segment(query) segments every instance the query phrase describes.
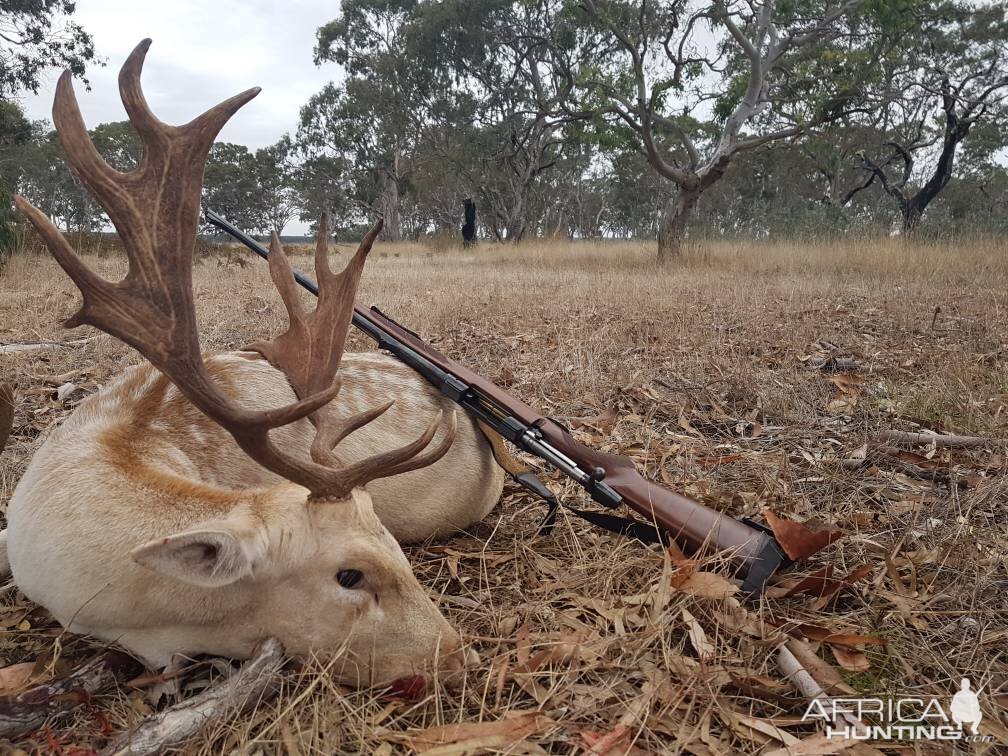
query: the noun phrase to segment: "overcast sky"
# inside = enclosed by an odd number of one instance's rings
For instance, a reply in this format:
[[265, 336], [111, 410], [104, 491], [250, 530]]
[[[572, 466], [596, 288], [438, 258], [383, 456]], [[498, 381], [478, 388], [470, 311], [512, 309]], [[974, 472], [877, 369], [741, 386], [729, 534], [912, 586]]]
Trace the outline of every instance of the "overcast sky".
[[[299, 108], [326, 82], [339, 76], [339, 68], [331, 63], [318, 68], [311, 62], [317, 28], [336, 16], [339, 0], [244, 0], [240, 2], [233, 0], [77, 0], [75, 19], [93, 36], [97, 54], [106, 61], [103, 67], [92, 66], [87, 74], [92, 90], [87, 92], [79, 81], [74, 84], [87, 126], [126, 119], [118, 94], [117, 75], [122, 62], [139, 41], [148, 36], [154, 41], [147, 55], [142, 79], [145, 95], [154, 112], [166, 123], [181, 124], [225, 98], [256, 85], [263, 91], [234, 116], [218, 138], [256, 148], [276, 141], [282, 134], [296, 129]], [[53, 91], [59, 72], [55, 70], [40, 93], [23, 101], [28, 115], [31, 119], [51, 118]]]

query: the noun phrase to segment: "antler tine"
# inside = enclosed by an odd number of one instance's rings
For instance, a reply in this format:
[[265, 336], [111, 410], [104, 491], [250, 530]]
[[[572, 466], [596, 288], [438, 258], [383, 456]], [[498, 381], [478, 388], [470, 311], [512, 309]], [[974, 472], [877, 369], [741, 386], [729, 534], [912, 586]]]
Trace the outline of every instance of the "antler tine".
[[86, 187], [100, 198], [99, 192], [103, 187], [122, 178], [122, 174], [107, 163], [97, 151], [87, 131], [72, 84], [72, 73], [66, 69], [58, 79], [52, 112], [53, 122], [68, 161]]
[[121, 68], [118, 79], [121, 100], [127, 113], [130, 122], [141, 138], [141, 142], [145, 144], [159, 133], [164, 133], [170, 127], [155, 116], [147, 103], [141, 87], [140, 78], [144, 62], [152, 40], [146, 37], [133, 50]]
[[333, 453], [333, 449], [347, 436], [375, 419], [384, 413], [395, 404], [395, 400], [390, 400], [385, 403], [356, 414], [341, 421], [337, 421], [329, 415], [319, 426], [310, 451], [312, 459], [318, 463], [330, 467], [339, 466], [339, 461]]
[[427, 466], [437, 461], [448, 451], [455, 439], [457, 432], [457, 416], [455, 412], [451, 412], [451, 421], [444, 437], [437, 446], [420, 454], [430, 443], [439, 428], [444, 413], [440, 409], [425, 431], [414, 441], [399, 448], [375, 455], [348, 466], [338, 471], [342, 486], [348, 490], [379, 478], [389, 477]]
[[86, 266], [69, 243], [47, 216], [32, 205], [20, 195], [14, 195], [13, 200], [17, 209], [26, 216], [38, 232], [53, 256], [82, 293], [85, 303], [76, 313], [65, 320], [63, 324], [64, 328], [73, 328], [85, 323], [85, 307], [91, 292], [101, 292], [97, 296], [107, 293], [111, 285]]

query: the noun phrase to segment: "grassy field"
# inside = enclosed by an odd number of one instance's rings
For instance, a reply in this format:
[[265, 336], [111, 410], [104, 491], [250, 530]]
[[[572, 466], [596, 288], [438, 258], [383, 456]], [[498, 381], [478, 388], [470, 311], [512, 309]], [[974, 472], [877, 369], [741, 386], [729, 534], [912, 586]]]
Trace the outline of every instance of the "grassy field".
[[[787, 584], [756, 602], [741, 600], [712, 570], [562, 518], [553, 538], [536, 535], [543, 507], [510, 484], [496, 510], [471, 535], [407, 550], [416, 573], [483, 658], [460, 691], [436, 691], [417, 703], [337, 687], [325, 676], [326, 661], [312, 662], [254, 716], [216, 726], [192, 752], [223, 753], [254, 740], [265, 753], [564, 753], [689, 753], [945, 753], [946, 747], [926, 742], [823, 748], [816, 727], [800, 721], [808, 702], [778, 668], [778, 650], [785, 642], [826, 689], [837, 695], [938, 697], [945, 706], [964, 675], [981, 689], [982, 731], [994, 742], [960, 747], [994, 754], [1008, 747], [1008, 251], [1000, 239], [931, 247], [886, 239], [839, 243], [697, 242], [678, 268], [656, 269], [652, 244], [638, 243], [486, 245], [473, 250], [433, 250], [420, 245], [378, 245], [365, 272], [360, 296], [431, 340], [440, 350], [507, 387], [526, 402], [570, 423], [582, 440], [632, 456], [648, 474], [722, 511], [758, 517], [768, 507], [786, 518], [824, 520], [848, 535], [786, 576], [808, 575], [826, 567], [862, 578], [834, 595], [787, 594]], [[0, 459], [0, 509], [47, 431], [136, 355], [90, 328], [66, 333], [57, 324], [75, 309], [76, 293], [51, 259], [25, 253], [12, 256], [0, 275], [0, 343], [56, 341], [55, 348], [0, 356], [0, 376], [19, 393], [14, 433]], [[263, 264], [236, 252], [201, 259], [195, 276], [205, 348], [229, 349], [278, 331], [281, 311]], [[0, 604], [0, 658], [6, 664], [31, 661], [54, 673], [94, 650], [89, 640], [70, 637], [10, 587]], [[150, 711], [141, 694], [123, 685], [16, 745], [21, 748], [94, 748]], [[952, 432], [989, 440], [969, 450], [878, 443], [879, 434], [891, 430]], [[110, 278], [125, 271], [115, 255], [88, 258]], [[581, 495], [560, 479], [546, 479], [572, 503]], [[204, 666], [185, 685], [194, 691], [212, 672]], [[76, 388], [56, 399], [56, 387], [69, 381]], [[872, 636], [864, 642], [838, 639], [845, 634]], [[356, 336], [351, 349], [371, 348]]]

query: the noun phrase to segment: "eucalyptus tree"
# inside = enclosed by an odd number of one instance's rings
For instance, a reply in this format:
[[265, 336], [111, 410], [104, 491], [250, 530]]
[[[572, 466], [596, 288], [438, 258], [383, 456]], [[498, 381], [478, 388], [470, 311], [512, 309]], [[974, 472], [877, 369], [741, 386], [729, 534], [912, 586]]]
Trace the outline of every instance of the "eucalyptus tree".
[[55, 131], [40, 131], [24, 153], [18, 191], [59, 225], [72, 232], [94, 231], [101, 226], [103, 215], [100, 208], [90, 197], [64, 159], [62, 146]]
[[[418, 5], [410, 31], [416, 48], [427, 50], [441, 92], [441, 128], [456, 130], [442, 154], [481, 208], [481, 221], [495, 240], [515, 242], [529, 233], [541, 232], [544, 208], [559, 201], [548, 175], [558, 164], [583, 153], [584, 141], [569, 126], [575, 119], [559, 111], [559, 103], [567, 97], [570, 84], [550, 63], [549, 49], [543, 45], [529, 45], [529, 39], [538, 36], [550, 8], [540, 3], [521, 0], [427, 0]], [[572, 43], [568, 54], [582, 65], [594, 57], [593, 39], [586, 45]]]
[[139, 162], [142, 156], [142, 148], [138, 136], [129, 121], [119, 121], [100, 124], [89, 132], [96, 148], [105, 160], [116, 169], [122, 171], [127, 171], [135, 167]]
[[319, 220], [323, 214], [329, 215], [329, 228], [334, 237], [354, 226], [353, 217], [360, 214], [354, 212], [347, 191], [347, 176], [349, 172], [347, 161], [340, 156], [316, 155], [297, 164], [292, 173], [293, 200], [298, 217], [315, 231]]
[[416, 11], [416, 0], [348, 0], [342, 3], [338, 17], [318, 29], [315, 64], [334, 62], [347, 74], [341, 84], [329, 83], [302, 108], [298, 140], [307, 156], [343, 157], [351, 168], [352, 195], [358, 206], [384, 218], [383, 238], [394, 242], [402, 238], [400, 194], [411, 169], [414, 149], [428, 123], [434, 98], [427, 51], [413, 45], [407, 28]]
[[26, 117], [22, 109], [15, 103], [0, 100], [0, 256], [8, 249], [12, 239], [11, 228], [12, 196], [15, 188], [20, 182], [24, 169], [27, 147], [35, 137], [33, 125]]
[[76, 9], [74, 0], [0, 0], [0, 98], [9, 98], [23, 91], [38, 93], [44, 71], [67, 68], [79, 79], [84, 77], [86, 65], [96, 60], [92, 38], [81, 26], [70, 19]]
[[[544, 14], [543, 32], [530, 40], [530, 46], [547, 45], [552, 53], [552, 62], [572, 85], [561, 111], [571, 116], [591, 117], [601, 131], [622, 127], [652, 169], [669, 187], [657, 224], [659, 261], [669, 261], [678, 254], [692, 213], [703, 193], [724, 176], [738, 156], [780, 140], [796, 138], [838, 116], [852, 96], [850, 79], [856, 68], [843, 51], [842, 41], [855, 36], [851, 26], [863, 0], [780, 2], [773, 0], [582, 0], [578, 2], [540, 0], [553, 11]], [[597, 35], [603, 54], [586, 66], [570, 61], [568, 40], [587, 34]]]
[[284, 229], [298, 213], [294, 176], [297, 169], [293, 154], [294, 149], [289, 137], [285, 136], [274, 144], [259, 149], [254, 153], [252, 165], [257, 188], [254, 205], [262, 219], [259, 225], [264, 232], [275, 232], [281, 236]]
[[[856, 152], [857, 161], [868, 176], [849, 191], [847, 201], [877, 183], [896, 205], [904, 233], [914, 231], [929, 206], [954, 177], [957, 152], [978, 124], [1003, 124], [1008, 115], [1008, 8], [1002, 3], [953, 2], [942, 0], [920, 3], [905, 15], [901, 37], [914, 40], [914, 45], [902, 46], [893, 44], [877, 63], [883, 75], [876, 85], [880, 107], [870, 124], [885, 137], [883, 144]], [[994, 152], [1005, 143], [979, 140], [976, 147]]]
[[[237, 226], [253, 233], [270, 229], [258, 204], [260, 195], [254, 154], [244, 145], [222, 142], [216, 142], [211, 149], [204, 176], [203, 205], [221, 215]], [[207, 231], [214, 232], [213, 227], [208, 226]]]

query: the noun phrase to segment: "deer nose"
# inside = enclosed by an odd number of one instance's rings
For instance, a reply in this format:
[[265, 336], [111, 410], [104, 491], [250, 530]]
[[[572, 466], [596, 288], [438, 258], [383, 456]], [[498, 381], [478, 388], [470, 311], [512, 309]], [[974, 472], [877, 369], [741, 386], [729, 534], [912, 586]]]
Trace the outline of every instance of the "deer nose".
[[449, 643], [443, 643], [440, 650], [441, 660], [440, 666], [442, 671], [453, 677], [468, 667], [473, 667], [479, 664], [480, 660], [479, 654], [472, 647], [466, 647], [462, 642], [460, 637]]

